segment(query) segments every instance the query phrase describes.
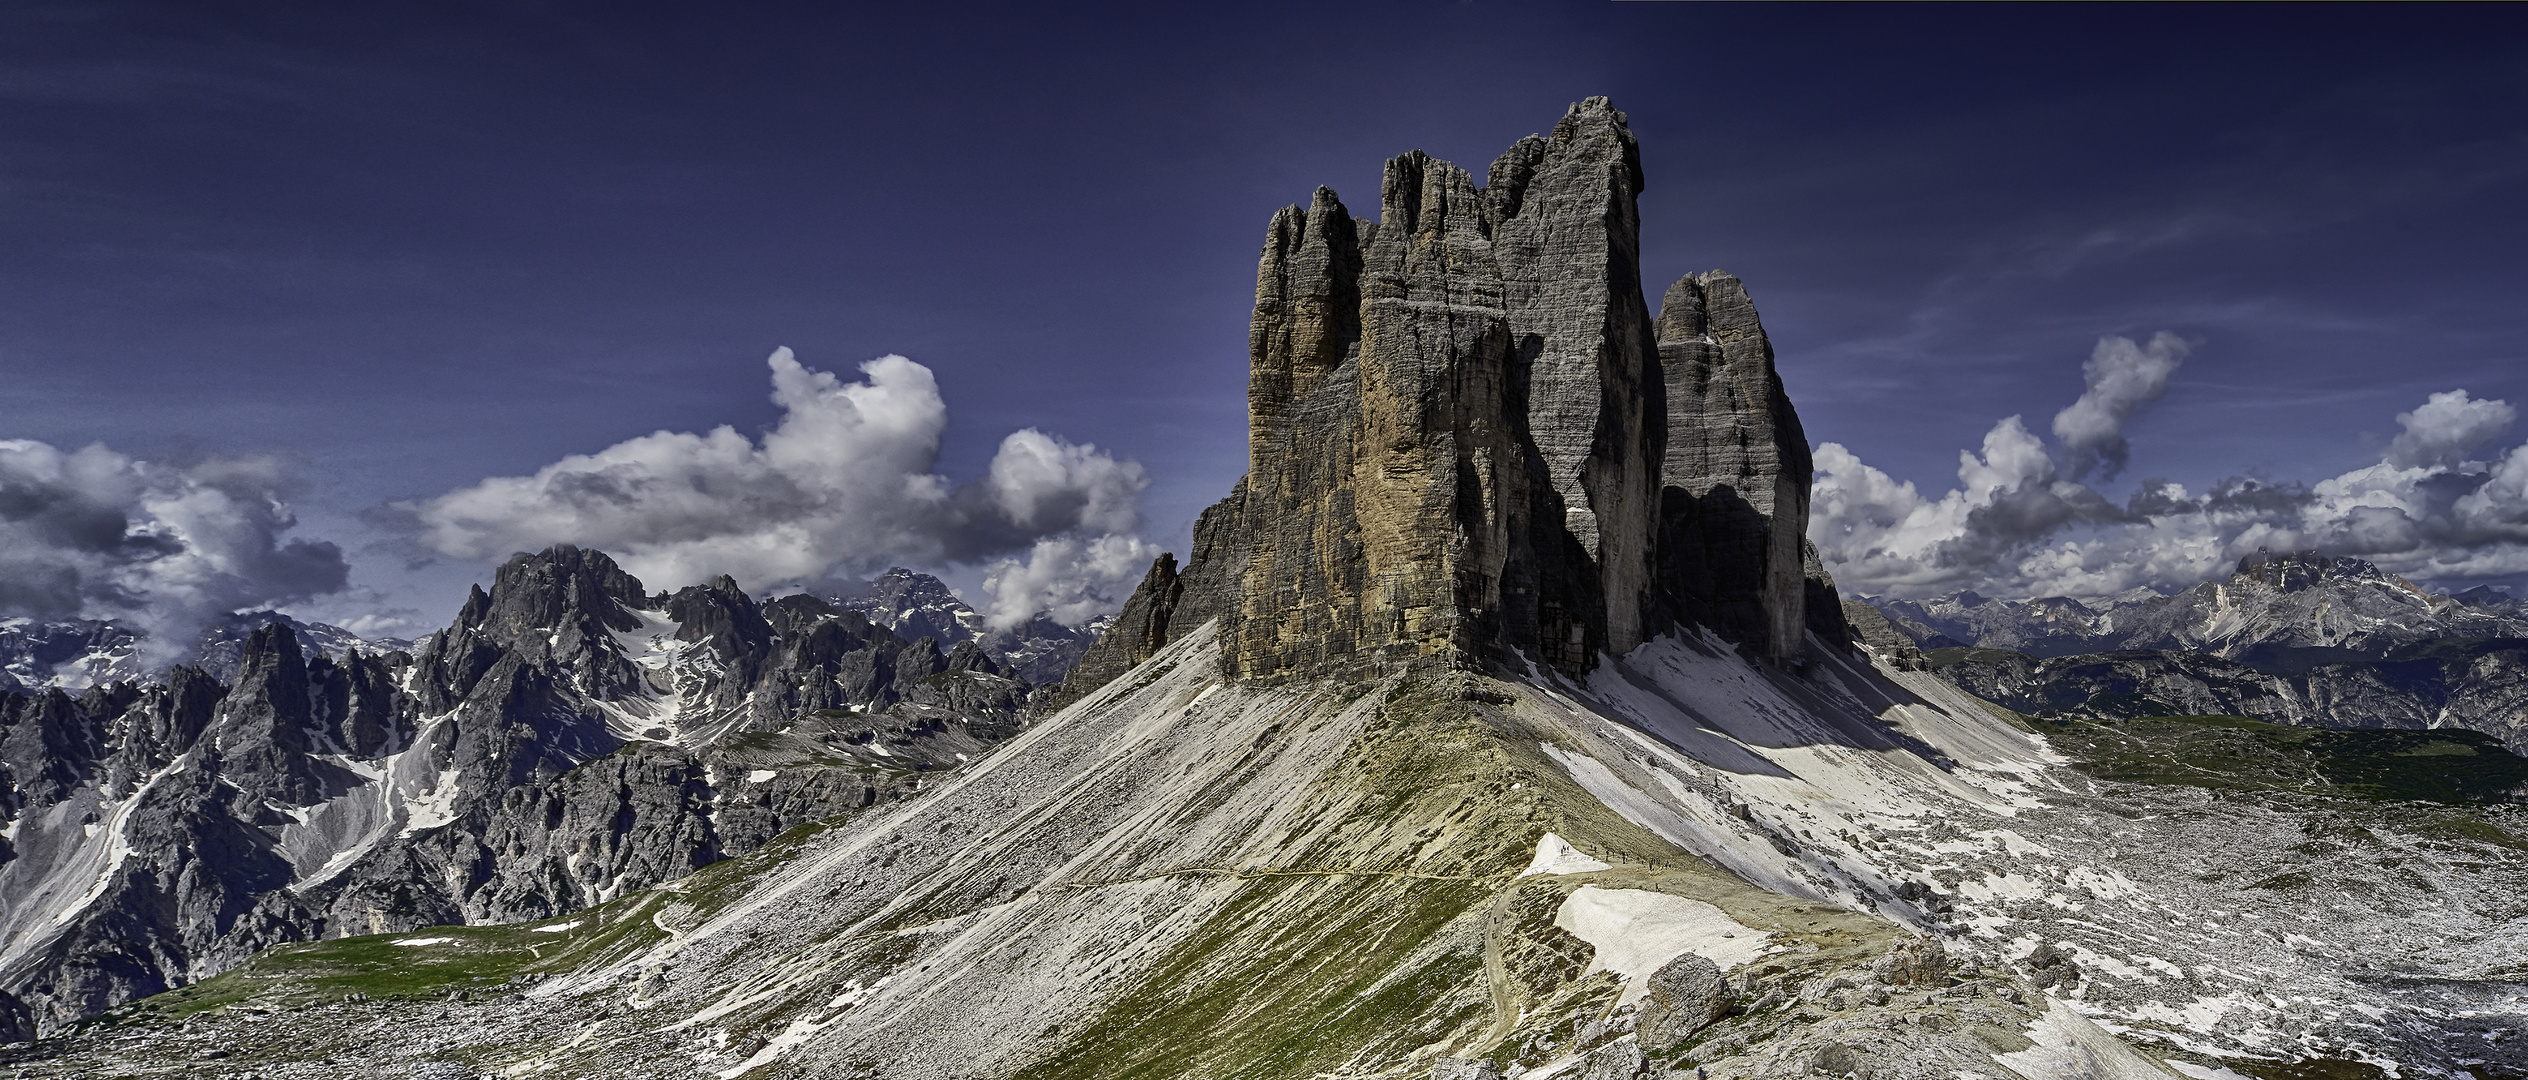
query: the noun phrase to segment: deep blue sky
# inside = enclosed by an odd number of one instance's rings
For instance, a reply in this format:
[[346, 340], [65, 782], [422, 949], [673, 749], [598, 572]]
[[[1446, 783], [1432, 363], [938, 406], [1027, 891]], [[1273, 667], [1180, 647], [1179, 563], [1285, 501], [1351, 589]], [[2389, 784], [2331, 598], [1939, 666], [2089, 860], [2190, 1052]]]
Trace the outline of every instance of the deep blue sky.
[[[2173, 331], [2199, 343], [2165, 399], [2130, 426], [2133, 479], [2168, 476], [2198, 487], [2239, 472], [2309, 482], [2375, 461], [2399, 413], [2448, 388], [2528, 405], [2528, 12], [2502, 7], [1889, 7], [1476, 3], [1134, 8], [560, 4], [10, 4], [0, 20], [0, 435], [156, 457], [281, 452], [302, 463], [301, 531], [358, 549], [386, 538], [357, 515], [651, 432], [771, 423], [763, 357], [778, 344], [825, 371], [900, 352], [936, 371], [952, 416], [944, 473], [972, 476], [1008, 430], [1032, 425], [1144, 463], [1146, 535], [1181, 551], [1189, 520], [1242, 472], [1245, 327], [1264, 222], [1323, 182], [1371, 214], [1383, 159], [1416, 147], [1476, 168], [1592, 93], [1625, 108], [1643, 148], [1646, 278], [1723, 266], [1750, 284], [1809, 432], [1935, 494], [1955, 484], [1956, 454], [2013, 412], [2036, 428], [2081, 392], [2080, 364], [2100, 335]], [[413, 573], [383, 547], [355, 558], [354, 578], [441, 623], [478, 565], [445, 562]]]

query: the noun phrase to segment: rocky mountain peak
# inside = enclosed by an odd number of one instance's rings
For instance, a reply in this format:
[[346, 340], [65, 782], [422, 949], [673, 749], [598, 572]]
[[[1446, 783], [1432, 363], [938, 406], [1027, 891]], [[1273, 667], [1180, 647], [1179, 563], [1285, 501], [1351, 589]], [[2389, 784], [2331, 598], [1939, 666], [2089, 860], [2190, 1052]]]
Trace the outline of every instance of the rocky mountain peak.
[[846, 594], [828, 598], [841, 609], [857, 612], [874, 624], [886, 627], [908, 640], [926, 636], [951, 644], [976, 636], [986, 631], [984, 618], [961, 601], [940, 578], [895, 566]]
[[425, 703], [435, 710], [451, 707], [500, 661], [533, 667], [571, 682], [579, 691], [605, 701], [638, 694], [644, 679], [614, 638], [615, 633], [636, 631], [648, 624], [635, 612], [664, 605], [646, 595], [641, 583], [602, 552], [562, 544], [534, 553], [517, 553], [497, 569], [490, 593], [472, 590], [455, 623], [423, 644]]
[[2497, 612], [2513, 614], [2528, 614], [2528, 605], [2513, 596], [2507, 588], [2485, 585], [2479, 585], [2454, 594], [2450, 598], [2465, 606]]
[[1379, 221], [1354, 220], [1331, 189], [1277, 213], [1267, 227], [1250, 330], [1250, 470], [1228, 499], [1201, 515], [1190, 560], [1162, 559], [1071, 685], [1088, 687], [1215, 618], [1225, 620], [1222, 663], [1233, 676], [1264, 680], [1429, 662], [1472, 667], [1543, 664], [1574, 675], [1684, 620], [1703, 624], [1767, 658], [1793, 660], [1806, 648], [1807, 579], [1802, 546], [1811, 463], [1744, 285], [1721, 272], [1693, 276], [1669, 291], [1674, 342], [1655, 330], [1639, 276], [1639, 152], [1620, 110], [1595, 97], [1572, 106], [1549, 135], [1523, 138], [1490, 166], [1484, 179], [1416, 150], [1386, 163]]
[[2421, 590], [2397, 576], [2385, 573], [2373, 564], [2357, 558], [2324, 556], [2313, 550], [2275, 554], [2261, 549], [2256, 553], [2242, 558], [2230, 580], [2234, 582], [2253, 582], [2270, 586], [2284, 592], [2297, 592], [2328, 581], [2369, 581], [2399, 585], [2420, 594]]
[[[641, 584], [602, 552], [562, 544], [534, 554], [515, 554], [497, 570], [493, 587], [475, 623], [494, 639], [508, 644], [533, 635], [572, 630], [591, 636], [605, 629], [630, 631], [642, 625], [628, 610], [650, 606]], [[467, 614], [477, 610], [469, 598]]]
[[[931, 637], [944, 649], [971, 643], [993, 664], [993, 673], [1016, 677], [1034, 685], [1048, 686], [1062, 681], [1103, 630], [1102, 623], [1070, 628], [1041, 614], [1016, 627], [995, 629], [984, 616], [962, 601], [937, 577], [896, 566], [865, 583], [826, 598], [835, 608], [854, 613], [908, 640]], [[1332, 220], [1348, 222], [1337, 206]]]
[[213, 722], [231, 748], [224, 755], [224, 775], [248, 793], [298, 806], [318, 801], [325, 785], [311, 753], [320, 746], [312, 739], [313, 714], [308, 667], [292, 629], [277, 622], [256, 629], [245, 642], [237, 680], [220, 704]]
[[742, 680], [752, 680], [756, 662], [770, 654], [775, 631], [759, 607], [729, 576], [722, 575], [706, 585], [690, 586], [669, 596], [663, 605], [666, 616], [678, 624], [677, 640], [707, 644], [717, 656], [737, 669]]

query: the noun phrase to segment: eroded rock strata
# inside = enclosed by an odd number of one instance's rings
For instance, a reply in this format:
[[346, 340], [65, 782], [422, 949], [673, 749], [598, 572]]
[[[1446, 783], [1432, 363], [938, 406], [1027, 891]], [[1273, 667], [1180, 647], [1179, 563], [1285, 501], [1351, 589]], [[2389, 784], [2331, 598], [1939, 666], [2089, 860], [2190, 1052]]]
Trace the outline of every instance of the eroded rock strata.
[[1515, 670], [1529, 662], [1576, 675], [1682, 621], [1707, 627], [1764, 659], [1795, 662], [1808, 647], [1809, 579], [1802, 552], [1811, 464], [1804, 434], [1774, 371], [1772, 351], [1741, 282], [1719, 271], [1687, 277], [1670, 289], [1654, 324], [1639, 271], [1639, 156], [1622, 114], [1598, 97], [1574, 105], [1549, 135], [1521, 139], [1483, 177], [1416, 151], [1386, 164], [1378, 220], [1355, 219], [1331, 189], [1277, 213], [1267, 228], [1250, 335], [1250, 469], [1228, 498], [1201, 516], [1187, 563], [1162, 558], [1102, 644], [1074, 671], [1069, 692], [1084, 693], [1214, 617], [1224, 619], [1223, 671], [1268, 681], [1433, 663]]

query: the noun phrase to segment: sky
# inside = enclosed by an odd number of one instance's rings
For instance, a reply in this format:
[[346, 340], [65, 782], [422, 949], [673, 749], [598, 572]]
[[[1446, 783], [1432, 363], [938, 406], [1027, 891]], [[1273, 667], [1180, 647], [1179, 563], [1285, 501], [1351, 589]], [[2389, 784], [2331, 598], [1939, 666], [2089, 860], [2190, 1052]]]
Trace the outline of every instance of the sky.
[[1468, 3], [957, 7], [847, 5], [18, 3], [0, 10], [0, 613], [170, 623], [267, 603], [375, 635], [427, 633], [508, 553], [563, 540], [606, 549], [662, 589], [726, 573], [759, 590], [907, 565], [940, 572], [999, 619], [1110, 607], [1244, 470], [1245, 345], [1256, 255], [1270, 214], [1324, 184], [1371, 213], [1384, 160], [1416, 148], [1476, 169], [1586, 95], [1610, 95], [1642, 144], [1645, 280], [1722, 267], [1748, 282], [1821, 465], [1814, 536], [1848, 592], [2090, 595], [2203, 581], [2258, 545], [2357, 554], [2441, 589], [2528, 582], [2528, 312], [2528, 13], [2507, 7], [1835, 6]]

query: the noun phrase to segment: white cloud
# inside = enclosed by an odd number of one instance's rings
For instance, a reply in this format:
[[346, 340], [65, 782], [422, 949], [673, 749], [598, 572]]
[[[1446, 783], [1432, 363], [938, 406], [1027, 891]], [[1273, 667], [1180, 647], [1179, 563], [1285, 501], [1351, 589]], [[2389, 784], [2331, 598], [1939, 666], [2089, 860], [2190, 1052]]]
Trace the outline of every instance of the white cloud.
[[2129, 446], [2122, 433], [2122, 428], [2143, 406], [2165, 394], [2169, 378], [2191, 349], [2177, 335], [2161, 330], [2144, 347], [2122, 336], [2101, 336], [2084, 368], [2085, 391], [2074, 403], [2056, 415], [2051, 429], [2065, 450], [2071, 476], [2077, 481], [2096, 468], [2104, 479], [2114, 479], [2129, 461]]
[[[675, 588], [726, 573], [751, 590], [819, 578], [833, 571], [863, 573], [883, 565], [976, 562], [1044, 541], [1075, 543], [1102, 551], [1130, 542], [1146, 477], [1140, 465], [1027, 428], [1004, 438], [982, 481], [958, 487], [935, 471], [948, 412], [929, 369], [897, 355], [863, 363], [858, 383], [806, 368], [783, 348], [767, 360], [782, 419], [757, 441], [725, 425], [704, 434], [662, 431], [554, 462], [530, 476], [493, 478], [412, 506], [426, 544], [447, 555], [484, 560], [564, 542], [606, 551], [651, 588]], [[1047, 557], [1039, 544], [1025, 593], [1074, 606], [1104, 594], [1098, 580], [1054, 581], [1057, 564], [1094, 576], [1101, 563]]]
[[994, 630], [1015, 628], [1041, 612], [1066, 625], [1076, 626], [1120, 606], [1144, 576], [1160, 549], [1131, 536], [1111, 534], [1090, 539], [1072, 535], [1038, 540], [1023, 563], [1012, 558], [994, 564], [983, 585], [993, 598], [985, 614]]
[[175, 660], [188, 651], [204, 624], [231, 611], [289, 603], [342, 590], [348, 573], [343, 556], [333, 543], [283, 538], [297, 523], [283, 495], [294, 487], [287, 468], [272, 458], [217, 458], [183, 466], [135, 460], [99, 444], [68, 452], [33, 440], [0, 440], [0, 611], [46, 619], [74, 617], [121, 620], [147, 632], [144, 659], [154, 665]]
[[[2171, 591], [2220, 575], [2260, 548], [2358, 556], [2415, 579], [2450, 582], [2528, 574], [2528, 446], [2495, 455], [2491, 464], [2466, 459], [2502, 434], [2516, 416], [2510, 405], [2449, 390], [2397, 418], [2405, 429], [2380, 463], [2301, 487], [2233, 478], [2199, 497], [2168, 481], [2147, 481], [2126, 507], [2112, 507], [2091, 488], [2060, 477], [2044, 446], [2014, 416], [1994, 425], [1979, 454], [1961, 453], [1957, 487], [1934, 498], [1871, 467], [1838, 443], [1817, 448], [1810, 534], [1840, 585], [1853, 592], [1922, 595], [1966, 588], [1996, 596], [2104, 595], [2143, 585]], [[2146, 349], [2119, 338], [2102, 339], [2088, 366], [2090, 392], [2055, 420], [2069, 458], [2087, 448], [2106, 464], [2122, 460], [2121, 421], [2163, 388], [2184, 347], [2164, 332]]]
[[2464, 389], [2431, 394], [2424, 405], [2395, 418], [2405, 430], [2393, 440], [2383, 460], [2402, 469], [2459, 464], [2468, 453], [2500, 436], [2516, 418], [2515, 410], [2502, 400], [2472, 400]]
[[1852, 589], [1922, 591], [1976, 580], [1990, 563], [2071, 523], [2123, 517], [2087, 487], [2060, 479], [2051, 456], [2016, 415], [1999, 421], [1983, 439], [1982, 453], [1960, 452], [1959, 486], [1934, 500], [1868, 465], [1840, 444], [1826, 443], [1815, 452], [1816, 477], [1812, 491], [1810, 535], [1833, 572]]
[[1024, 527], [1071, 527], [1107, 533], [1127, 532], [1137, 527], [1137, 498], [1149, 482], [1138, 462], [1119, 462], [1089, 446], [1073, 446], [1031, 428], [1009, 434], [1004, 440], [990, 466], [988, 482], [996, 504], [1010, 521]]
[[2528, 544], [2528, 444], [2514, 448], [2492, 466], [2483, 484], [2456, 501], [2453, 508], [2460, 523], [2472, 533], [2497, 541]]

